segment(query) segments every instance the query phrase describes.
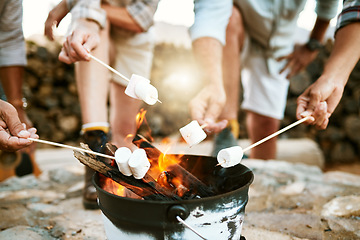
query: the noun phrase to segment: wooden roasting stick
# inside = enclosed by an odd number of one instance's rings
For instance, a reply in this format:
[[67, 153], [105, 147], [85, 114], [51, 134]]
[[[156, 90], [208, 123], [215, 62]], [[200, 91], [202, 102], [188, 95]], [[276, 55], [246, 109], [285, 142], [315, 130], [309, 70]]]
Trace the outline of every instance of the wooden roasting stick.
[[[287, 126], [272, 134], [262, 139], [247, 147], [241, 150], [243, 151], [241, 152], [245, 152], [261, 144], [270, 139], [275, 137], [280, 134], [302, 123], [314, 117], [311, 116], [307, 116]], [[222, 165], [223, 164], [227, 162], [225, 161], [221, 161], [223, 162], [219, 162], [216, 166]]]
[[110, 66], [94, 56], [90, 54], [88, 54], [90, 58], [91, 58], [99, 63], [108, 69], [122, 78], [128, 82], [130, 82], [130, 80], [122, 74]]
[[92, 151], [87, 149], [80, 148], [67, 145], [53, 142], [39, 139], [29, 138], [28, 139], [32, 141], [41, 143], [51, 145], [74, 150], [91, 154], [96, 155], [102, 157], [113, 159], [116, 157], [108, 155], [97, 152]]
[[[159, 200], [178, 200], [181, 198], [157, 184], [156, 181], [147, 174], [145, 175], [144, 179], [136, 179], [132, 176], [128, 177], [120, 173], [120, 171], [116, 168], [92, 157], [81, 154], [82, 151], [89, 154], [107, 158], [114, 159], [116, 157], [92, 151], [89, 149], [80, 148], [62, 144], [39, 139], [27, 138], [30, 140], [37, 142], [51, 145], [70, 149], [74, 150], [74, 155], [80, 162], [96, 171], [101, 173], [106, 176], [112, 179], [130, 190], [136, 194], [146, 199]], [[114, 145], [107, 144], [108, 149], [112, 152], [116, 150]]]
[[312, 118], [311, 116], [307, 116], [307, 117], [301, 119], [287, 126], [272, 134], [266, 137], [251, 145], [246, 148], [243, 149], [243, 152], [247, 151], [255, 147], [272, 138], [294, 127]]
[[[190, 189], [195, 188], [197, 192], [200, 197], [204, 197], [213, 196], [214, 194], [213, 190], [202, 182], [196, 177], [188, 171], [178, 164], [173, 164], [168, 167], [168, 171], [173, 172], [175, 176], [176, 175], [181, 175], [186, 180], [188, 184], [184, 184], [184, 185], [188, 185], [189, 184], [191, 186], [185, 186]], [[147, 139], [142, 136], [138, 134], [134, 137], [133, 142], [137, 147], [142, 148], [146, 151], [147, 155], [153, 162], [153, 164], [157, 164], [160, 156], [163, 155], [166, 160], [166, 155], [164, 154], [158, 149], [150, 143]]]

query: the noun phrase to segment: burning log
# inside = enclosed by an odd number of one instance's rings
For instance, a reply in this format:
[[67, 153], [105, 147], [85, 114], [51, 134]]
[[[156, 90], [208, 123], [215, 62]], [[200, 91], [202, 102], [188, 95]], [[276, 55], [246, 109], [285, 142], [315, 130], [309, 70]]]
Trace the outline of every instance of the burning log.
[[[183, 186], [188, 189], [192, 192], [196, 192], [196, 196], [197, 195], [201, 197], [207, 197], [215, 195], [213, 191], [209, 186], [206, 185], [191, 173], [177, 163], [173, 162], [167, 167], [166, 171], [170, 173], [174, 176], [180, 176], [184, 179]], [[137, 147], [142, 148], [146, 151], [148, 157], [152, 162], [152, 167], [155, 163], [157, 165], [160, 157], [166, 161], [168, 160], [165, 154], [164, 154], [158, 149], [150, 143], [147, 139], [140, 135], [136, 135], [133, 140], [133, 142]]]
[[96, 156], [89, 154], [84, 155], [84, 154], [78, 151], [74, 151], [74, 155], [80, 162], [98, 172], [120, 184], [128, 189], [137, 195], [144, 198], [146, 200], [180, 200], [180, 197], [156, 183], [156, 181], [147, 174], [143, 179], [136, 179], [132, 176], [126, 176], [120, 173], [118, 169], [96, 158]]

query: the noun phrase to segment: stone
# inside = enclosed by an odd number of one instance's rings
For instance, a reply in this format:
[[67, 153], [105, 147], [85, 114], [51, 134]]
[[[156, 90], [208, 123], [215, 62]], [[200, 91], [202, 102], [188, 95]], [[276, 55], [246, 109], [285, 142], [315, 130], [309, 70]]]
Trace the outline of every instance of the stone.
[[15, 226], [17, 227], [10, 228], [0, 232], [0, 239], [5, 240], [25, 239], [28, 240], [43, 240], [44, 238], [43, 236], [35, 231], [30, 227], [26, 226]]
[[323, 206], [323, 209], [321, 214], [326, 217], [328, 216], [343, 217], [347, 218], [352, 217], [359, 217], [360, 215], [360, 196], [353, 195], [351, 196], [347, 196], [337, 197], [333, 199], [329, 202]]

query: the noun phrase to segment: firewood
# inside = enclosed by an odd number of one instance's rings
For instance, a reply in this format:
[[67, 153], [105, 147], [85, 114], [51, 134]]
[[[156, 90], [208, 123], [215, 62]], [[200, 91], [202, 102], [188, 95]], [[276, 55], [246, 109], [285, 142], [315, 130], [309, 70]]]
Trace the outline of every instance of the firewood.
[[[75, 150], [74, 155], [80, 162], [98, 172], [120, 184], [136, 194], [142, 197], [146, 200], [163, 200], [167, 201], [172, 200], [177, 200], [180, 198], [176, 196], [168, 191], [160, 192], [151, 184], [152, 182], [148, 179], [145, 181], [141, 179], [136, 179], [132, 176], [125, 176], [121, 174], [117, 168], [110, 165], [99, 160], [94, 156], [86, 155], [80, 152]], [[163, 188], [158, 188], [161, 190]]]
[[[191, 173], [184, 168], [178, 164], [173, 164], [168, 167], [167, 171], [171, 173], [176, 176], [181, 176], [185, 180], [184, 185], [185, 187], [194, 192], [201, 197], [207, 197], [215, 195], [213, 191], [209, 186], [206, 185]], [[165, 155], [158, 149], [154, 146], [145, 138], [138, 134], [134, 137], [133, 142], [137, 147], [142, 148], [146, 151], [148, 158], [152, 161], [152, 165], [154, 164], [158, 164], [158, 160], [161, 155], [166, 159], [166, 155]]]

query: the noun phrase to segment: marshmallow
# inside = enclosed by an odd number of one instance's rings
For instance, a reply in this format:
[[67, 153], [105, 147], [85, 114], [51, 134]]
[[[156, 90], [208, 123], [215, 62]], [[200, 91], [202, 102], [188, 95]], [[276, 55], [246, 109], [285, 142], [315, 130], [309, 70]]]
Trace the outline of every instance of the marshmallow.
[[125, 147], [121, 147], [116, 150], [114, 156], [115, 154], [115, 160], [119, 169], [119, 170], [123, 175], [127, 176], [131, 176], [132, 174], [132, 172], [128, 164], [128, 162], [132, 154], [131, 150], [129, 148]]
[[154, 105], [157, 102], [158, 98], [158, 92], [156, 88], [150, 84], [148, 83], [142, 82], [140, 82], [136, 84], [135, 88], [135, 92], [137, 96], [145, 102], [150, 105]]
[[133, 73], [128, 84], [125, 90], [125, 94], [133, 98], [140, 99], [136, 94], [135, 91], [135, 86], [140, 82], [146, 83], [150, 84], [150, 80], [147, 79], [141, 76], [134, 74]]
[[150, 163], [147, 157], [146, 153], [144, 149], [136, 149], [132, 154], [128, 162], [128, 164], [131, 170], [133, 175], [136, 179], [139, 179], [143, 178], [149, 169], [150, 167]]
[[220, 150], [217, 156], [217, 159], [220, 165], [225, 168], [234, 166], [238, 164], [239, 164], [242, 159], [243, 155], [243, 151], [241, 147], [239, 146], [235, 146], [233, 147], [227, 148]]
[[206, 134], [199, 124], [196, 120], [194, 120], [185, 126], [179, 129], [180, 132], [185, 141], [191, 146], [195, 145], [199, 143], [204, 140], [207, 136]]
[[144, 101], [148, 104], [150, 105], [154, 105], [157, 101], [158, 97], [158, 92], [156, 88], [150, 84], [150, 80], [147, 79], [141, 76], [134, 74], [131, 77], [129, 82], [125, 90], [125, 94], [131, 97], [136, 99], [140, 99]]

